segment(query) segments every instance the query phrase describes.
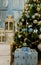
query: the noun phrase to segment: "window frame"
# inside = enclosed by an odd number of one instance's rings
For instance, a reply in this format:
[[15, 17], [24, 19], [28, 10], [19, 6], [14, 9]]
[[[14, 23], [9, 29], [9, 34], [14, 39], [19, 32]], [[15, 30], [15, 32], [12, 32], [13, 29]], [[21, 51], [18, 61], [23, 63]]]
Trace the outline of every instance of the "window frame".
[[3, 9], [1, 10], [6, 9], [7, 9], [8, 5], [8, 0], [1, 0], [1, 4], [0, 7], [1, 5], [0, 10]]

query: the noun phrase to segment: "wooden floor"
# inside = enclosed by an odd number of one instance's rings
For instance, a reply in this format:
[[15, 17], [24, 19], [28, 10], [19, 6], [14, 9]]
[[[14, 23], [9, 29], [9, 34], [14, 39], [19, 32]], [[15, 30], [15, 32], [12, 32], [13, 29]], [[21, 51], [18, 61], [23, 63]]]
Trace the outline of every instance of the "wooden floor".
[[41, 61], [39, 61], [38, 65], [41, 65]]

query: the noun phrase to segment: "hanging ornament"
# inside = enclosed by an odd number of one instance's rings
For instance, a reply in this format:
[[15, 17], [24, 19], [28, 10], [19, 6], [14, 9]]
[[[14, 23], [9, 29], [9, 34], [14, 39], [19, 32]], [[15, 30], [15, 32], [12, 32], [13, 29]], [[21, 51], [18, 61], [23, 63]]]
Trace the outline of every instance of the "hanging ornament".
[[32, 22], [36, 24], [36, 23], [39, 21], [35, 20]]
[[28, 25], [30, 23], [27, 22], [26, 24]]
[[37, 33], [39, 31], [36, 29], [34, 29], [34, 33]]
[[38, 48], [41, 52], [41, 44], [38, 44]]
[[20, 22], [19, 24], [21, 27], [22, 23], [22, 22]]
[[37, 7], [41, 6], [39, 5], [41, 4], [37, 4]]
[[30, 33], [33, 32], [33, 28], [29, 28], [29, 31]]
[[35, 13], [35, 18], [38, 19], [39, 19], [40, 15], [39, 13]]
[[28, 4], [26, 3], [25, 2], [24, 9], [28, 8]]
[[27, 45], [27, 43], [24, 42], [23, 45], [25, 48]]
[[21, 38], [21, 35], [18, 35], [19, 38]]
[[24, 21], [23, 17], [22, 20], [23, 21]]
[[32, 27], [32, 25], [29, 25], [28, 28]]
[[28, 30], [25, 28], [21, 30], [23, 31], [21, 32], [26, 32]]
[[33, 4], [29, 4], [30, 7], [33, 7]]
[[35, 15], [33, 15], [32, 18], [33, 20], [35, 17]]
[[35, 13], [35, 16], [39, 16], [39, 13]]
[[40, 22], [39, 20], [38, 25], [41, 25], [41, 21]]
[[38, 36], [41, 41], [41, 34]]
[[37, 11], [39, 12], [40, 11], [40, 7], [37, 7]]
[[39, 14], [38, 16], [40, 17], [41, 15]]
[[27, 39], [26, 37], [24, 40], [24, 43]]
[[40, 1], [38, 0], [32, 0], [37, 3]]

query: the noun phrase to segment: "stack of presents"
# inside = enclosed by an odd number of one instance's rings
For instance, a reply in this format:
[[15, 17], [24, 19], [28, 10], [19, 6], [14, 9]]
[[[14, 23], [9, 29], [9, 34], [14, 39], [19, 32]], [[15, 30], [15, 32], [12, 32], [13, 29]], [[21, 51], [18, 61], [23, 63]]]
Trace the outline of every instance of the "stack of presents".
[[[13, 49], [14, 52], [13, 55], [14, 55], [14, 58], [13, 59], [14, 59], [13, 61], [14, 61], [14, 64], [13, 65], [37, 65], [38, 64], [38, 54], [37, 51], [35, 49], [31, 49], [32, 48], [26, 47], [26, 46], [23, 46], [24, 47], [18, 48], [15, 51]], [[15, 46], [14, 46], [15, 47]], [[13, 48], [14, 49], [14, 48]]]
[[38, 63], [38, 55], [37, 51], [33, 49], [33, 50], [28, 47], [21, 47], [23, 48], [19, 48], [15, 50], [14, 55], [14, 65], [37, 65]]

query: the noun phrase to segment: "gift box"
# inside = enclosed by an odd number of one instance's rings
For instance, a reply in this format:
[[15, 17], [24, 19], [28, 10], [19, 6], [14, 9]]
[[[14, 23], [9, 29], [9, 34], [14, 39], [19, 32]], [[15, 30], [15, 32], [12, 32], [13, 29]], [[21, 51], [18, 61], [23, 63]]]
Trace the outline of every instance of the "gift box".
[[38, 61], [38, 52], [37, 54], [36, 50], [33, 49], [33, 50], [29, 48], [25, 47], [18, 49], [15, 50], [14, 55], [14, 65], [37, 65]]

